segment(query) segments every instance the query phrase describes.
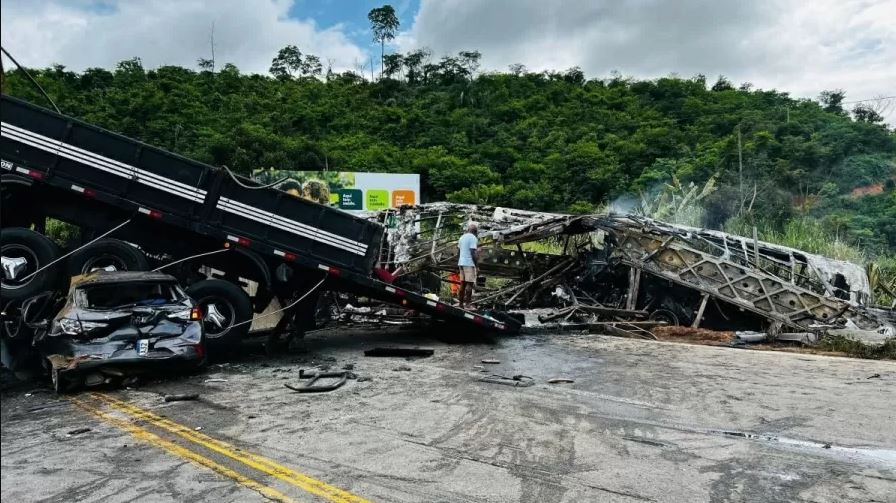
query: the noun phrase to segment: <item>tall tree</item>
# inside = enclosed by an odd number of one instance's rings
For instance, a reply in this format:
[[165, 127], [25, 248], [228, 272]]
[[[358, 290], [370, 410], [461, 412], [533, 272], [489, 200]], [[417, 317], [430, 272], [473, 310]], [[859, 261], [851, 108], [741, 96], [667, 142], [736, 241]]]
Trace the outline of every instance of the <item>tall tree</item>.
[[863, 104], [859, 104], [854, 107], [852, 111], [856, 121], [874, 123], [883, 122], [884, 117], [871, 106]]
[[384, 57], [383, 64], [383, 74], [388, 78], [392, 78], [399, 73], [404, 62], [403, 55], [396, 53]]
[[314, 55], [308, 54], [304, 58], [300, 65], [301, 75], [309, 77], [314, 77], [319, 76], [322, 72], [322, 64], [319, 57]]
[[819, 101], [824, 105], [824, 111], [844, 115], [845, 113], [842, 107], [843, 101], [845, 99], [846, 95], [844, 91], [840, 89], [828, 90], [822, 91], [819, 97]]
[[431, 55], [431, 50], [424, 48], [410, 52], [404, 56], [403, 61], [406, 72], [406, 77], [409, 84], [418, 83], [423, 78], [423, 67]]
[[269, 70], [271, 74], [278, 78], [283, 79], [291, 78], [294, 73], [302, 68], [303, 63], [301, 51], [294, 45], [287, 45], [279, 51], [277, 55], [273, 60]]
[[373, 41], [381, 43], [381, 78], [384, 70], [384, 44], [386, 40], [390, 41], [394, 39], [400, 24], [394, 9], [391, 5], [387, 4], [379, 8], [371, 9], [368, 14], [368, 18], [370, 22], [373, 33]]

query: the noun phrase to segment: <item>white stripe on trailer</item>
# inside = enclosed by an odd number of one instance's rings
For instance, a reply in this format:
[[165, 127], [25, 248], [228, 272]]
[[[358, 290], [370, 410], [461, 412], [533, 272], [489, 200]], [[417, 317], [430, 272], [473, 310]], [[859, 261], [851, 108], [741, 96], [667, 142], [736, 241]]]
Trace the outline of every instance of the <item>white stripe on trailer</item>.
[[187, 190], [174, 185], [180, 182], [153, 174], [149, 172], [133, 168], [129, 171], [106, 164], [102, 162], [69, 150], [65, 143], [57, 142], [57, 146], [49, 146], [42, 142], [8, 134], [3, 135], [20, 142], [75, 161], [84, 165], [91, 167], [131, 180], [135, 180], [140, 183], [166, 192], [198, 202], [203, 202], [205, 193], [202, 189]]
[[[271, 225], [304, 237], [308, 237], [317, 241], [347, 250], [360, 255], [365, 255], [368, 245], [315, 227], [282, 217], [275, 214], [233, 199], [221, 197], [217, 206], [229, 212]], [[247, 216], [252, 214], [255, 218]]]
[[236, 208], [241, 208], [247, 211], [251, 211], [262, 217], [266, 217], [276, 221], [279, 221], [287, 225], [292, 226], [298, 230], [304, 230], [316, 234], [320, 234], [322, 238], [337, 242], [341, 242], [346, 245], [367, 249], [367, 244], [352, 240], [348, 238], [305, 224], [292, 220], [247, 204], [242, 202], [227, 198], [221, 198], [223, 202]]
[[281, 257], [285, 257], [286, 253], [280, 250], [275, 249], [273, 252], [276, 255]]
[[272, 214], [247, 205], [243, 205], [239, 207], [233, 204], [234, 202], [225, 198], [217, 204], [218, 208], [233, 214], [268, 225], [278, 228], [285, 231], [354, 253], [363, 256], [366, 254], [366, 245], [356, 244], [348, 244], [354, 242], [346, 240], [340, 241], [322, 236], [316, 235], [325, 232], [310, 226], [304, 226], [314, 231], [318, 231], [310, 234], [299, 230], [294, 226], [289, 226], [282, 222], [295, 222], [281, 218], [278, 220], [273, 218]]
[[26, 175], [30, 174], [30, 171], [27, 169], [20, 167], [16, 167], [15, 170], [16, 171], [20, 173], [26, 174]]
[[227, 240], [239, 243], [240, 239], [239, 237], [231, 235], [227, 235]]
[[149, 209], [143, 207], [139, 207], [141, 208], [138, 208], [138, 212], [147, 215], [151, 215], [152, 211]]
[[318, 264], [318, 268], [325, 271], [329, 272], [330, 271], [330, 267], [323, 264]]
[[503, 324], [497, 323], [495, 325], [498, 329], [503, 330], [505, 329], [505, 326]]
[[71, 189], [75, 191], [80, 193], [84, 193], [85, 189], [86, 188], [76, 185], [72, 184], [74, 185], [71, 185]]
[[100, 170], [128, 179], [133, 179], [142, 184], [182, 197], [198, 202], [204, 202], [206, 191], [189, 185], [91, 152], [3, 122], [0, 126], [0, 135], [31, 146], [75, 161]]
[[205, 194], [205, 191], [176, 180], [170, 179], [149, 171], [142, 170], [133, 166], [57, 140], [33, 132], [7, 123], [2, 123], [8, 133], [48, 144], [55, 149], [62, 149], [103, 164], [110, 169], [117, 169], [122, 170], [131, 177], [135, 177], [142, 176], [148, 178], [152, 178], [162, 182], [169, 183], [184, 191], [191, 192], [196, 191]]
[[392, 287], [386, 285], [385, 290], [391, 293], [395, 293], [396, 291], [396, 289]]
[[433, 307], [437, 306], [437, 303], [431, 300], [427, 300], [426, 304]]
[[464, 317], [473, 320], [471, 319], [475, 319], [475, 316], [472, 314], [465, 312], [464, 315]]

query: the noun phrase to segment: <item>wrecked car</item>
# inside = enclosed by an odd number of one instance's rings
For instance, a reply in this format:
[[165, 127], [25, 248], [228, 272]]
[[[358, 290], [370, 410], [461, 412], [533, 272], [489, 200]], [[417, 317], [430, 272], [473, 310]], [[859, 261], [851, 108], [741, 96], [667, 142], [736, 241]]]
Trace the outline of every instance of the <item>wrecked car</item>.
[[[81, 387], [120, 382], [124, 378], [161, 370], [189, 370], [203, 366], [205, 359], [203, 316], [199, 307], [181, 288], [173, 276], [154, 272], [117, 272], [97, 271], [87, 275], [73, 277], [67, 297], [54, 299], [50, 293], [33, 298], [26, 303], [24, 316], [35, 331], [34, 345], [41, 357], [57, 392], [71, 391]], [[51, 319], [41, 317], [51, 312], [57, 312]]]

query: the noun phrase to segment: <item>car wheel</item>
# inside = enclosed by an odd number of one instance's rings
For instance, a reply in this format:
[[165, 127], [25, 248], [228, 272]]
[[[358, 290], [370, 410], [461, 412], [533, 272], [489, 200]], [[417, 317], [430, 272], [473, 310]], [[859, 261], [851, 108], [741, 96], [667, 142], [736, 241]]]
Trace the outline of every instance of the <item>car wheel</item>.
[[85, 247], [72, 255], [69, 259], [69, 271], [72, 276], [89, 273], [96, 270], [119, 271], [144, 271], [150, 268], [145, 254], [135, 247], [123, 241], [115, 239], [102, 239]]
[[236, 327], [233, 325], [252, 319], [252, 305], [249, 296], [238, 286], [228, 281], [217, 279], [209, 279], [195, 283], [188, 288], [187, 292], [199, 306], [202, 312], [206, 346], [210, 352], [219, 352], [233, 349], [239, 345], [242, 339], [249, 332], [250, 324], [246, 323]]
[[49, 264], [60, 256], [58, 246], [47, 237], [37, 232], [22, 228], [9, 228], [0, 230], [0, 255], [2, 255], [2, 297], [4, 301], [23, 300], [48, 290], [53, 290], [62, 283], [58, 270], [58, 266], [54, 265], [32, 276], [34, 272]]
[[671, 326], [675, 326], [679, 325], [679, 319], [675, 313], [670, 310], [666, 309], [659, 309], [654, 311], [649, 315], [648, 320], [653, 321], [664, 322]]

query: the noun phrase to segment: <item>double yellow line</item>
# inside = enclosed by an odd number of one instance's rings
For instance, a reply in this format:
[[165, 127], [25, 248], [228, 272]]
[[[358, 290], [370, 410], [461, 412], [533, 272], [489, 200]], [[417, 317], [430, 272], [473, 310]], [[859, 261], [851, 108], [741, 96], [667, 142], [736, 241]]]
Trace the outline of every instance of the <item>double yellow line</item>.
[[[127, 417], [140, 420], [150, 425], [167, 431], [182, 439], [231, 459], [255, 470], [278, 479], [288, 484], [333, 503], [372, 503], [365, 499], [282, 465], [265, 457], [241, 450], [227, 443], [199, 432], [129, 403], [101, 393], [90, 393], [90, 397]], [[291, 498], [273, 488], [257, 482], [207, 457], [161, 437], [144, 428], [105, 412], [94, 404], [77, 398], [71, 398], [75, 405], [98, 418], [124, 430], [139, 439], [158, 446], [175, 455], [211, 469], [216, 472], [260, 493], [270, 499], [283, 502], [293, 502]]]

